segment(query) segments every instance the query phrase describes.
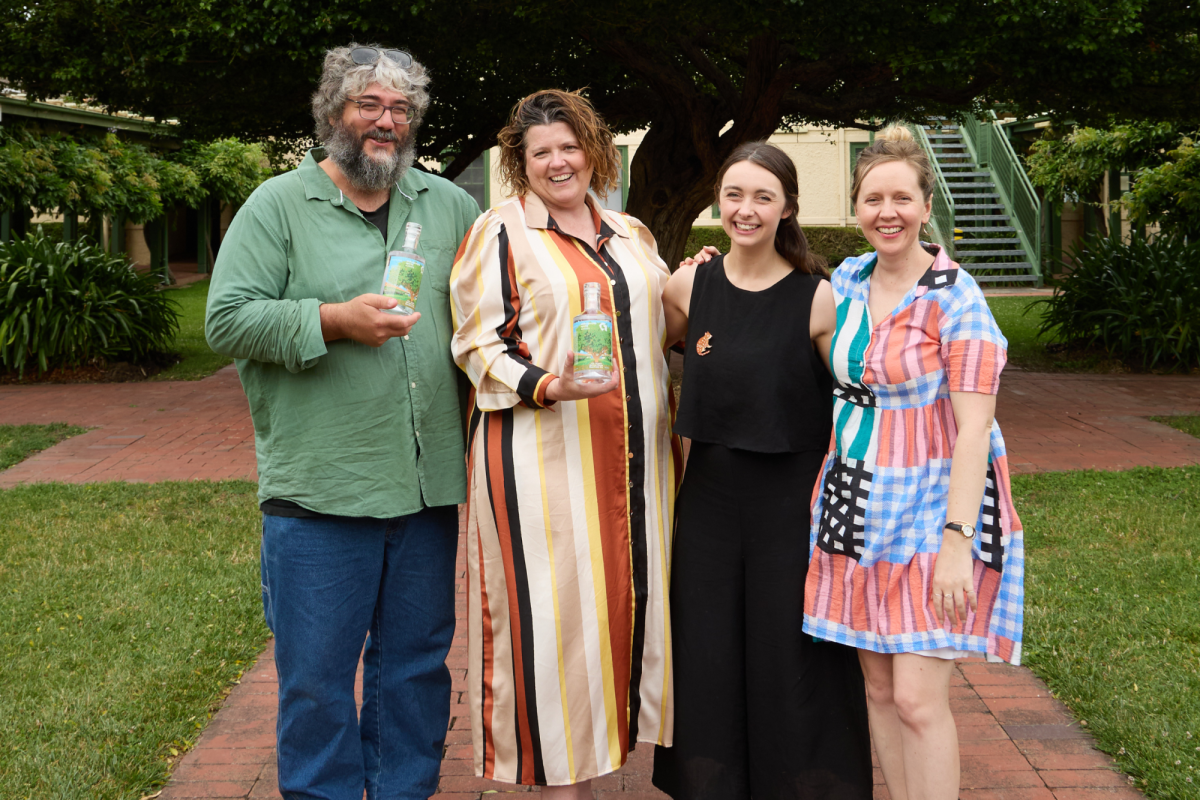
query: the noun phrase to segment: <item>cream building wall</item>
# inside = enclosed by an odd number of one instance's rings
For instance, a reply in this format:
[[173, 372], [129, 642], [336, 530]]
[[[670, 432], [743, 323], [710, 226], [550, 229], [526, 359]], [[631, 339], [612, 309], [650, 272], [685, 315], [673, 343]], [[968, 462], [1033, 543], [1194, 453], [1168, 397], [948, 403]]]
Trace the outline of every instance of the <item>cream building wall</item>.
[[[852, 148], [866, 146], [871, 139], [867, 131], [814, 127], [800, 129], [795, 132], [779, 132], [770, 137], [770, 141], [785, 151], [796, 165], [799, 182], [800, 223], [804, 225], [853, 226], [856, 220], [849, 200]], [[495, 206], [509, 198], [499, 179], [499, 148], [493, 148], [483, 159], [489, 174], [485, 205]], [[645, 130], [615, 137], [615, 143], [622, 149], [626, 173], [645, 134]], [[714, 219], [710, 209], [705, 209], [696, 219], [695, 226], [720, 226], [720, 219]]]

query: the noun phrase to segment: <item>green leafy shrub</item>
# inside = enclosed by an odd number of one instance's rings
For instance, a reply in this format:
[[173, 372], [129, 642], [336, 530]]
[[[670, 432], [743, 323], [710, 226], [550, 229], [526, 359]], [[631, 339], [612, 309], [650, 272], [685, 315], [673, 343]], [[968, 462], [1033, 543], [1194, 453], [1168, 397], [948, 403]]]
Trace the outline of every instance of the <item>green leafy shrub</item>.
[[[803, 228], [812, 252], [826, 259], [831, 270], [835, 268], [846, 258], [859, 254], [867, 243], [865, 238], [853, 227], [812, 226]], [[728, 252], [730, 245], [730, 238], [720, 226], [694, 226], [687, 242], [685, 253], [689, 256], [693, 255], [703, 246], [715, 246], [723, 253]]]
[[86, 240], [73, 243], [55, 242], [38, 232], [0, 245], [0, 368], [21, 374], [33, 364], [40, 373], [58, 367], [73, 367], [109, 360], [141, 361], [151, 352], [163, 350], [173, 341], [179, 325], [176, 303], [156, 290], [156, 277], [136, 272], [124, 257], [111, 255]]
[[1181, 237], [1161, 237], [1148, 241], [1117, 242], [1105, 237], [1094, 237], [1075, 244], [1070, 253], [1074, 269], [1061, 283], [1057, 294], [1040, 302], [1049, 305], [1038, 336], [1050, 336], [1073, 346], [1100, 347], [1114, 357], [1140, 368], [1186, 369], [1200, 364], [1200, 243], [1187, 244]]

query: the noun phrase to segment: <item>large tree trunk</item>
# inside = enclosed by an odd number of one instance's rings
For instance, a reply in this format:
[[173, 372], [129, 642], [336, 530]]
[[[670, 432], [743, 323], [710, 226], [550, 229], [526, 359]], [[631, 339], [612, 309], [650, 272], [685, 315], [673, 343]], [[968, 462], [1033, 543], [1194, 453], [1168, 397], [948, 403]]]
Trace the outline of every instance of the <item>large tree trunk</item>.
[[[686, 241], [697, 215], [715, 201], [715, 180], [722, 164], [739, 144], [769, 137], [781, 121], [781, 101], [791, 79], [779, 73], [779, 43], [768, 34], [754, 40], [746, 57], [746, 69], [739, 88], [709, 69], [722, 88], [721, 97], [713, 97], [700, 89], [691, 75], [674, 64], [655, 62], [645, 57], [645, 52], [628, 43], [612, 40], [605, 43], [616, 59], [644, 79], [657, 100], [655, 115], [630, 167], [627, 210], [650, 228], [657, 240], [660, 255], [673, 271], [684, 256]], [[702, 53], [686, 46], [689, 56], [704, 69], [714, 67]]]
[[686, 242], [697, 215], [714, 202], [713, 183], [720, 165], [705, 165], [690, 145], [690, 136], [677, 137], [672, 120], [664, 120], [651, 125], [630, 166], [627, 212], [647, 225], [655, 237], [660, 255], [673, 272], [685, 254]]

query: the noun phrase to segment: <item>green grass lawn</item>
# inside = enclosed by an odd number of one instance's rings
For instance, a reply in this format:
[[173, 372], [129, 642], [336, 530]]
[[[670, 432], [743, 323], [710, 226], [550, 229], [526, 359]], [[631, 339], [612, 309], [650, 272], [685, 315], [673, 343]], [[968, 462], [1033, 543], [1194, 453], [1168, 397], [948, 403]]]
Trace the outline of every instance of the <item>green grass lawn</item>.
[[150, 380], [198, 380], [231, 363], [232, 359], [215, 353], [208, 347], [203, 330], [209, 280], [204, 280], [179, 289], [169, 290], [171, 298], [180, 304], [180, 329], [172, 350], [181, 354], [182, 361], [154, 375]]
[[1096, 735], [1098, 742], [1152, 799], [1185, 800], [1200, 796], [1200, 466], [1175, 469], [1141, 468], [1118, 473], [1080, 472], [1018, 476], [1012, 481], [1027, 545], [1025, 661]]
[[192, 743], [227, 690], [261, 651], [268, 635], [262, 618], [258, 561], [259, 521], [254, 484], [246, 482], [149, 484], [31, 485], [0, 491], [0, 761], [0, 798], [136, 800], [166, 782], [172, 760]]
[[1151, 420], [1173, 427], [1194, 437], [1200, 438], [1200, 416], [1172, 416], [1168, 417], [1156, 416], [1152, 416]]
[[61, 423], [54, 423], [47, 425], [0, 425], [0, 470], [4, 470], [40, 451], [48, 448], [67, 438], [83, 433], [88, 429]]
[[1012, 365], [1026, 370], [1042, 372], [1069, 372], [1102, 373], [1125, 372], [1125, 368], [1120, 361], [1098, 353], [1064, 353], [1047, 351], [1046, 343], [1053, 340], [1037, 337], [1038, 328], [1047, 306], [1035, 297], [988, 296], [987, 302], [1008, 342], [1008, 358]]

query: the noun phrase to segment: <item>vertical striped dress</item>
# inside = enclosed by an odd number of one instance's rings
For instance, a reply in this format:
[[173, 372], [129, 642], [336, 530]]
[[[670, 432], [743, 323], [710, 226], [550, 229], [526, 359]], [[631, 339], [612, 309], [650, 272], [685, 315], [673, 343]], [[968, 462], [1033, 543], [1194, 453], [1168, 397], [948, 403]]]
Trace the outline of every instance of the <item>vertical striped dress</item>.
[[868, 308], [869, 279], [877, 261], [874, 253], [844, 261], [832, 277], [838, 321], [830, 358], [835, 385], [833, 444], [814, 491], [804, 630], [816, 637], [886, 654], [952, 648], [1019, 664], [1021, 653], [1024, 561], [1022, 527], [1012, 503], [1005, 446], [998, 423], [993, 422], [984, 496], [975, 524], [978, 533], [972, 544], [977, 611], [970, 612], [962, 629], [940, 628], [928, 604], [934, 567], [946, 519], [951, 461], [957, 430], [949, 392], [997, 393], [1007, 345], [975, 280], [939, 249], [928, 245], [936, 260], [890, 315], [875, 323]]
[[[453, 354], [473, 384], [468, 443], [468, 681], [476, 775], [512, 784], [567, 785], [619, 770], [635, 741], [671, 744], [672, 704], [668, 585], [673, 506], [680, 469], [678, 444], [671, 433], [669, 374], [663, 354], [665, 323], [660, 297], [669, 275], [649, 231], [632, 217], [590, 206], [600, 239], [599, 250], [562, 232], [533, 193], [495, 207], [480, 217], [460, 247], [449, 283], [454, 321]], [[583, 285], [601, 283], [601, 311], [614, 320], [614, 357], [622, 381], [618, 389], [587, 401], [548, 403], [545, 390], [571, 351], [571, 320], [582, 311]]]

